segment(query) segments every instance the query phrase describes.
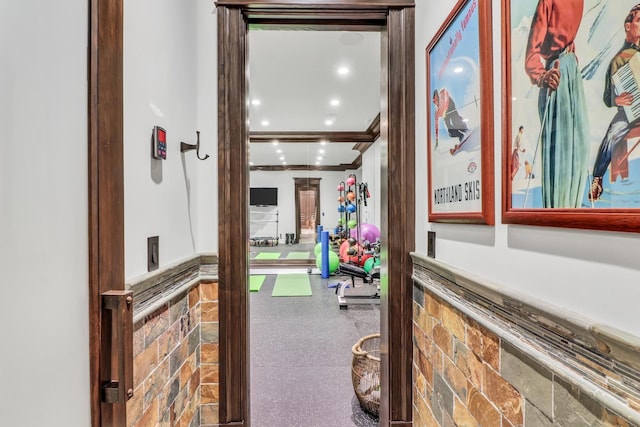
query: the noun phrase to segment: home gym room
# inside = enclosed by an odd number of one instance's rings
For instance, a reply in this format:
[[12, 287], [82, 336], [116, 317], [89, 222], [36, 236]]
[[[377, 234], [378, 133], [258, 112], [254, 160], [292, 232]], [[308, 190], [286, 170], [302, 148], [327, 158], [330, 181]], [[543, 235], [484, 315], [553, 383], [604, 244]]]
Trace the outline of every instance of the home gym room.
[[381, 204], [380, 165], [381, 158], [380, 125], [380, 32], [297, 31], [292, 38], [291, 32], [249, 30], [250, 101], [249, 199], [247, 203], [249, 227], [249, 278], [251, 417], [253, 426], [293, 425], [318, 426], [377, 426], [380, 395], [380, 361], [379, 357], [380, 299], [379, 289]]

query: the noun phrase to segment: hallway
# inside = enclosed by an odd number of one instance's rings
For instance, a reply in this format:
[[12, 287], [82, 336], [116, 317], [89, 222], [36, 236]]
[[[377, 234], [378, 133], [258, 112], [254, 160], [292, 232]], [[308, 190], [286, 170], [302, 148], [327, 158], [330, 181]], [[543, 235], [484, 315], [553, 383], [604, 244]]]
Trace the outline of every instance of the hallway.
[[[320, 275], [310, 274], [312, 297], [272, 297], [271, 293], [275, 282], [276, 275], [267, 275], [262, 288], [250, 294], [250, 323], [251, 407], [252, 427], [288, 426], [319, 427], [378, 426], [378, 420], [362, 410], [355, 395], [351, 381], [352, 346], [362, 337], [380, 331], [380, 311], [378, 305], [365, 305], [351, 306], [346, 310], [340, 310], [334, 288], [327, 288], [327, 283], [335, 283], [343, 278], [333, 275], [328, 279], [321, 279]], [[313, 244], [252, 248], [252, 254], [255, 250], [272, 252], [308, 251], [313, 255]]]

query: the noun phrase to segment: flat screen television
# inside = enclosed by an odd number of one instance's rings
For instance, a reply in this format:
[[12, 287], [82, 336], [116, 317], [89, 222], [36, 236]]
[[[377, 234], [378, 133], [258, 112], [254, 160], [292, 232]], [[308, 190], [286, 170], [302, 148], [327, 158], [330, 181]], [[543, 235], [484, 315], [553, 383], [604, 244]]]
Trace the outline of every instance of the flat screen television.
[[278, 188], [254, 187], [250, 187], [250, 206], [278, 206]]

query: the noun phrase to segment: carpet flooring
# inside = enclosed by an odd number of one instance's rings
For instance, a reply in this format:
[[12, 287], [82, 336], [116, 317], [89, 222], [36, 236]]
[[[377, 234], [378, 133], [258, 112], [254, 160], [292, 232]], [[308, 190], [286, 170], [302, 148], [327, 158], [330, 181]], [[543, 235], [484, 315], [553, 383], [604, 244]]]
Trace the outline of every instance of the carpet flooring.
[[[276, 282], [276, 274], [267, 274], [261, 290], [250, 294], [249, 308], [250, 320], [250, 353], [251, 427], [271, 427], [275, 426], [292, 427], [374, 427], [379, 425], [378, 419], [365, 412], [359, 405], [351, 381], [352, 346], [363, 336], [380, 332], [380, 311], [378, 305], [370, 304], [351, 306], [346, 310], [340, 310], [334, 289], [328, 287], [331, 283], [345, 279], [335, 276], [323, 280], [319, 274], [309, 274], [309, 280], [313, 296], [304, 298], [270, 297]], [[291, 250], [301, 251], [300, 245], [292, 245]]]

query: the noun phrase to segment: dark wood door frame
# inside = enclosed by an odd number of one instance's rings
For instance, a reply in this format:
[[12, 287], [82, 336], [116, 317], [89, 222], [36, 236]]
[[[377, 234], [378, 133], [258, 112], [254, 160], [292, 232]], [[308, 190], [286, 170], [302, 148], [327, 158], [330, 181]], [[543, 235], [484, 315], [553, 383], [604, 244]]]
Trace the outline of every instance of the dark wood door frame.
[[249, 144], [248, 113], [246, 103], [248, 93], [247, 68], [247, 34], [250, 23], [282, 29], [382, 31], [382, 105], [380, 122], [382, 155], [382, 223], [381, 336], [382, 386], [380, 426], [410, 426], [412, 417], [412, 263], [409, 254], [415, 246], [415, 69], [415, 17], [414, 2], [406, 0], [222, 0], [217, 2], [218, 30], [218, 147], [219, 223], [220, 426], [250, 426], [249, 357], [249, 301], [247, 288], [248, 264], [245, 245], [232, 244], [247, 237], [248, 148]]
[[315, 208], [315, 220], [314, 229], [317, 229], [317, 225], [319, 225], [320, 217], [320, 178], [294, 178], [295, 209], [296, 225], [296, 238], [299, 239], [301, 232], [301, 224], [300, 220], [301, 216], [300, 197], [300, 191], [311, 190], [315, 192], [314, 198]]
[[119, 349], [111, 347], [111, 343], [105, 333], [105, 328], [109, 328], [107, 316], [103, 317], [103, 304], [102, 295], [108, 292], [124, 290], [124, 194], [123, 129], [123, 0], [90, 0], [89, 44], [90, 50], [88, 72], [88, 143], [89, 147], [88, 166], [89, 266], [89, 317], [91, 426], [126, 426], [126, 401], [122, 399], [114, 403], [103, 403], [103, 384], [107, 378], [117, 378], [111, 367]]

